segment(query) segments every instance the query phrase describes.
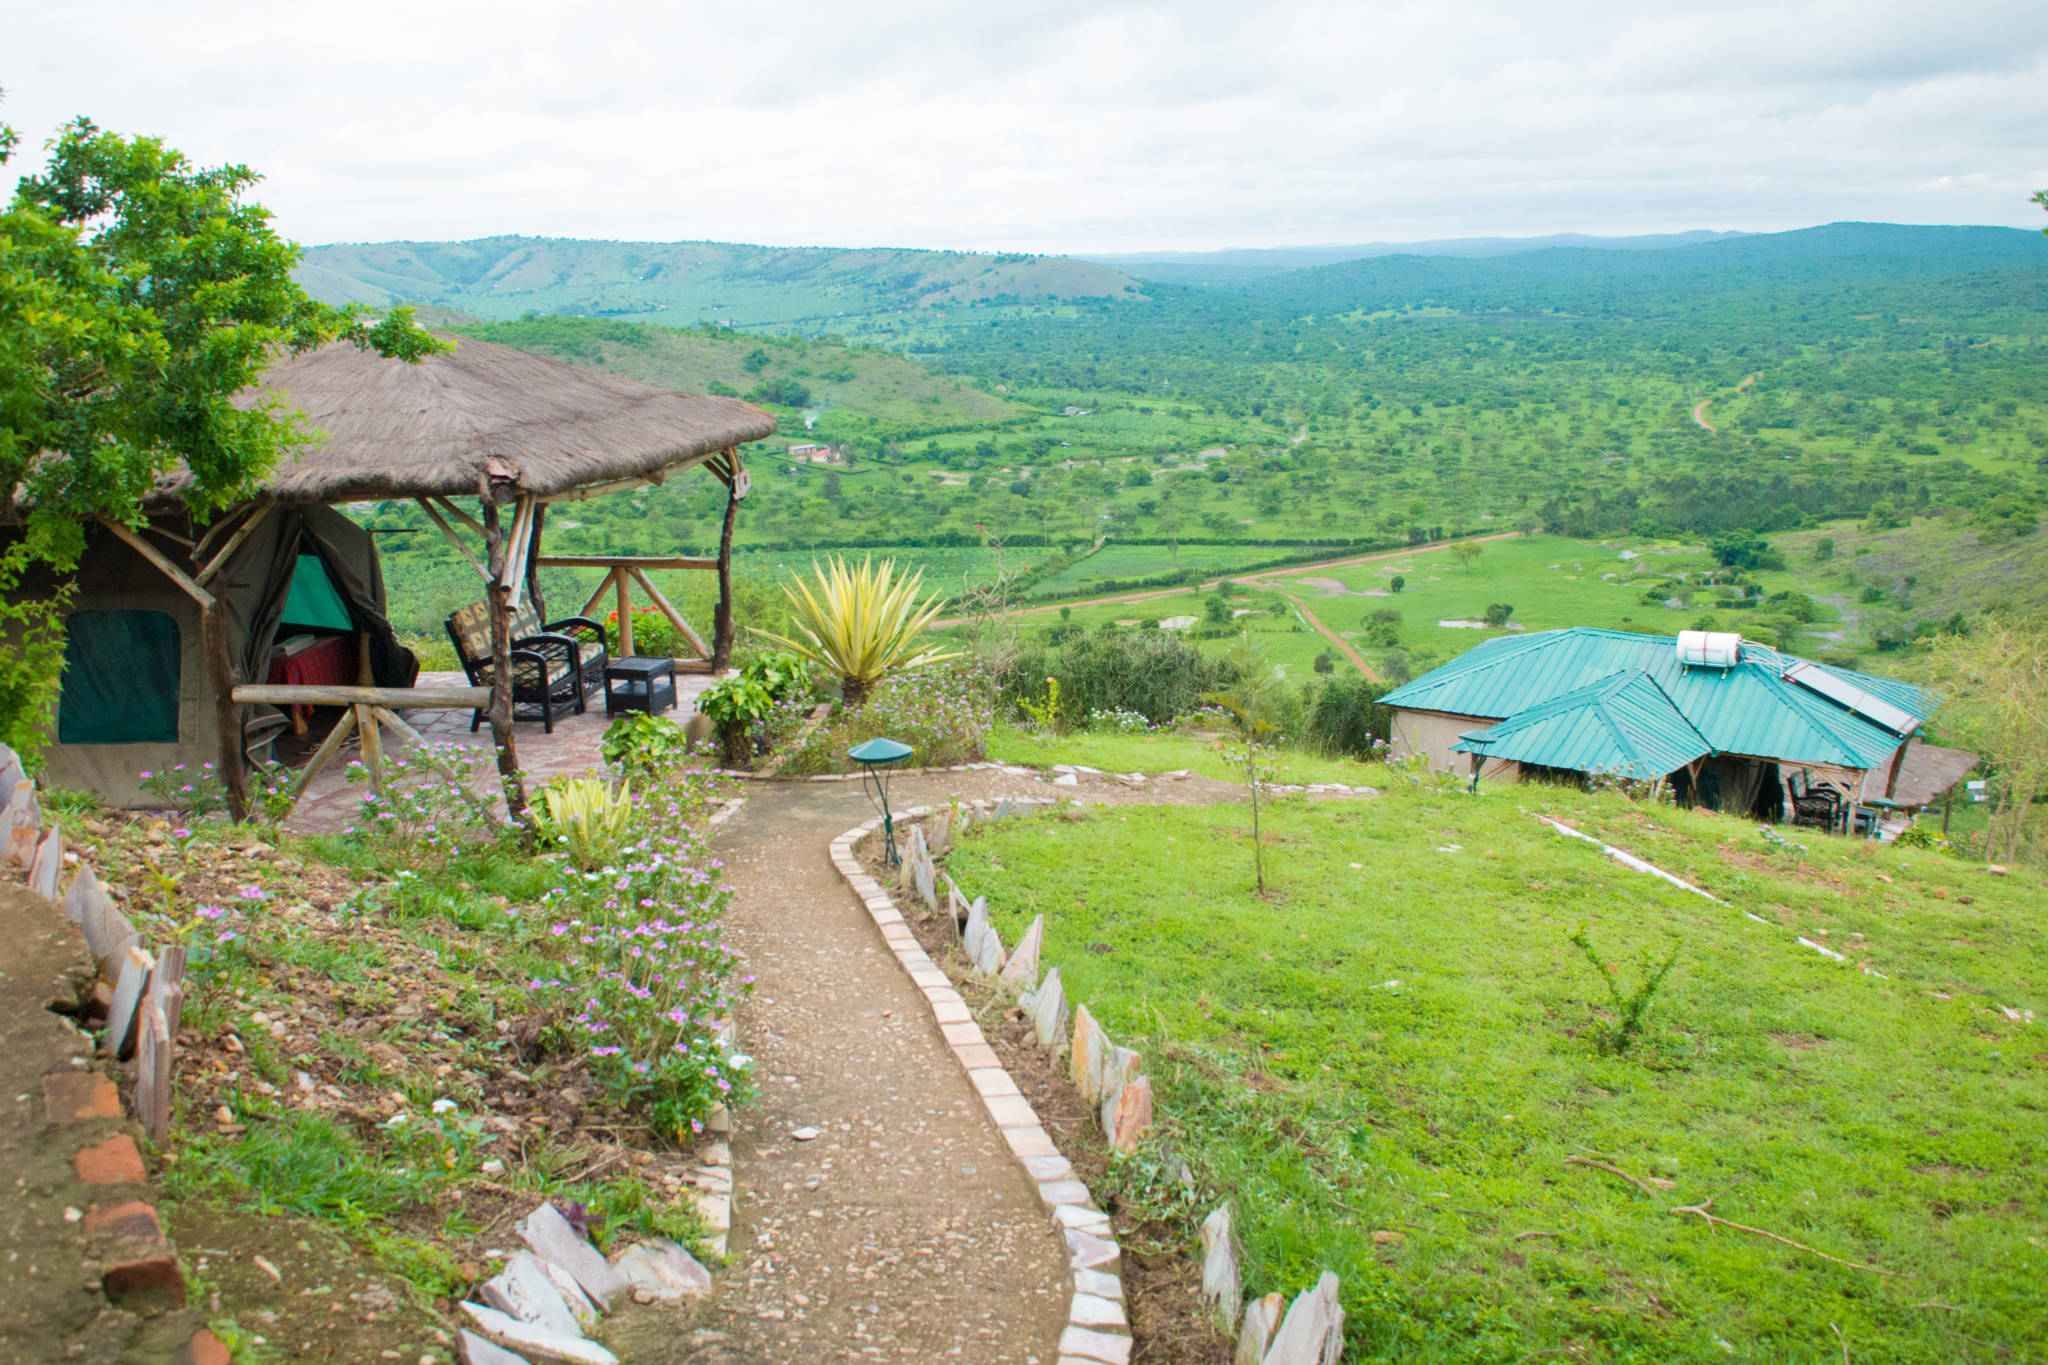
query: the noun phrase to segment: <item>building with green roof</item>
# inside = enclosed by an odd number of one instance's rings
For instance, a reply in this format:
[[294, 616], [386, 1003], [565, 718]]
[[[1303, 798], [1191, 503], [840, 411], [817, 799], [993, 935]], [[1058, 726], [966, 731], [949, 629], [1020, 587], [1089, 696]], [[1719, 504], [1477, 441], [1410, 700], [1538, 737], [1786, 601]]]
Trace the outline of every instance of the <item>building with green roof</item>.
[[1540, 774], [1607, 775], [1642, 780], [1670, 779], [1685, 799], [1778, 820], [1788, 796], [1828, 787], [1845, 807], [1892, 804], [1902, 767], [1934, 702], [1925, 692], [1905, 683], [1808, 661], [1735, 636], [1685, 632], [1676, 638], [1574, 628], [1494, 638], [1381, 698], [1394, 712], [1392, 743], [1394, 756], [1422, 755], [1437, 769], [1471, 774], [1475, 781]]

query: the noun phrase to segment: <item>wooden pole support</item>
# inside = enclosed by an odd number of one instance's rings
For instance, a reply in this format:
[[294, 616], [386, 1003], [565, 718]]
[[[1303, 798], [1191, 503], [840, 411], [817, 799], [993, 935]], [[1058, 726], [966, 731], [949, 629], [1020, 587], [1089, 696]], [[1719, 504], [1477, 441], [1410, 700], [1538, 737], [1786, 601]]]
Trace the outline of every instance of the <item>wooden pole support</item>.
[[513, 684], [510, 635], [512, 613], [510, 585], [506, 582], [507, 545], [487, 474], [478, 476], [488, 559], [487, 587], [489, 595], [493, 668], [489, 711], [500, 777], [510, 819], [523, 829], [527, 828], [527, 803], [517, 761], [513, 724]]
[[401, 709], [471, 709], [489, 706], [491, 689], [483, 687], [454, 687], [418, 689], [309, 684], [248, 684], [233, 688], [233, 698], [238, 702], [255, 703], [344, 706], [369, 705]]

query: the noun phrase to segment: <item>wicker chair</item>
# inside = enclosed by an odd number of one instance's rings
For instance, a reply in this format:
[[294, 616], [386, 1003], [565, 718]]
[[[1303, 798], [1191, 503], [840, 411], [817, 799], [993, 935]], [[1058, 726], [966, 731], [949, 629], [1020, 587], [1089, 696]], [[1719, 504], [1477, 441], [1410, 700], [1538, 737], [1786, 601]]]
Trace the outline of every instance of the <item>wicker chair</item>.
[[1838, 828], [1843, 822], [1843, 805], [1840, 793], [1830, 785], [1813, 783], [1810, 779], [1801, 784], [1796, 781], [1788, 786], [1793, 808], [1793, 825], [1832, 830]]
[[[548, 734], [557, 713], [584, 713], [588, 689], [602, 688], [604, 671], [609, 659], [602, 625], [586, 617], [571, 617], [543, 626], [530, 605], [515, 614], [510, 627], [514, 720], [540, 720]], [[491, 686], [493, 671], [488, 604], [478, 602], [462, 608], [447, 618], [447, 630], [471, 686]], [[472, 732], [478, 729], [485, 713], [481, 707], [472, 713]]]

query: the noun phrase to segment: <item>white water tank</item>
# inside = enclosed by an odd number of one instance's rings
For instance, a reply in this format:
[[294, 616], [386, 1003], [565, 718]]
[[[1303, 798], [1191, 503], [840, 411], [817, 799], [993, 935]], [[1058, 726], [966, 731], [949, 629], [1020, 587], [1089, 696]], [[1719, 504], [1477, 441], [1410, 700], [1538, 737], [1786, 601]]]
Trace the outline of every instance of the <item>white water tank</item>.
[[1739, 662], [1742, 637], [1736, 633], [1710, 632], [1689, 630], [1678, 633], [1676, 644], [1679, 661], [1682, 667], [1731, 668]]

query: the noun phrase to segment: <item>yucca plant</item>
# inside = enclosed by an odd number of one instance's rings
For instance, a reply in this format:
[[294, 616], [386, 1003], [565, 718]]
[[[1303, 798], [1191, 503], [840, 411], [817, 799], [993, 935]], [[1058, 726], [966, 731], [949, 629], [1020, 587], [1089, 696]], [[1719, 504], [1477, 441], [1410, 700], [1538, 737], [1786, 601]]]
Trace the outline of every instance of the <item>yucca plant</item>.
[[942, 600], [937, 592], [919, 602], [922, 570], [898, 579], [893, 558], [876, 563], [865, 556], [857, 569], [833, 555], [825, 567], [813, 562], [815, 585], [802, 579], [784, 589], [794, 611], [800, 639], [759, 631], [755, 632], [840, 675], [846, 705], [860, 705], [875, 684], [892, 671], [919, 667], [957, 657], [959, 652], [919, 647], [918, 637], [941, 610]]
[[540, 819], [543, 832], [580, 868], [590, 871], [604, 864], [622, 841], [630, 824], [633, 806], [630, 783], [622, 782], [615, 789], [606, 777], [564, 777], [549, 782], [541, 791], [545, 812]]

